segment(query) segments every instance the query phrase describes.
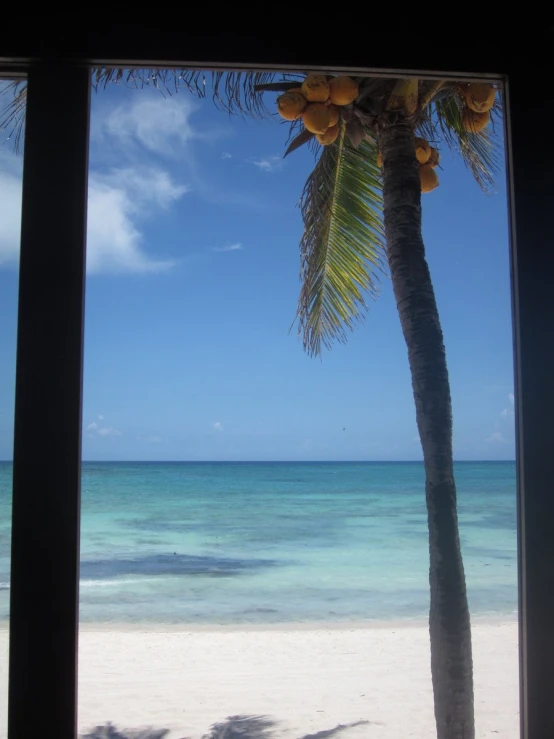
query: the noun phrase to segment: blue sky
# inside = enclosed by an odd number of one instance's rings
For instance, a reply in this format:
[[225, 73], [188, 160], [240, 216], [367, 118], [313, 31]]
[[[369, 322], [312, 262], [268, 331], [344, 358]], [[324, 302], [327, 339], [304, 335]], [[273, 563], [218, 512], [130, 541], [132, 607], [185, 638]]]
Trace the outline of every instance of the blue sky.
[[[289, 333], [299, 291], [300, 192], [314, 162], [312, 153], [303, 149], [282, 161], [288, 129], [276, 121], [264, 123], [234, 119], [185, 93], [165, 99], [156, 91], [112, 87], [92, 97], [83, 428], [83, 457], [94, 460], [406, 460], [421, 459], [407, 357], [389, 279], [383, 279], [381, 295], [346, 345], [337, 345], [320, 360], [306, 356], [294, 330]], [[455, 458], [460, 459], [514, 459], [513, 380], [506, 199], [503, 174], [492, 197], [483, 195], [461, 162], [442, 149], [439, 190], [423, 196], [424, 236], [444, 331], [453, 397]], [[0, 459], [12, 457], [21, 162], [4, 144], [0, 156]], [[56, 419], [43, 419], [45, 434]]]

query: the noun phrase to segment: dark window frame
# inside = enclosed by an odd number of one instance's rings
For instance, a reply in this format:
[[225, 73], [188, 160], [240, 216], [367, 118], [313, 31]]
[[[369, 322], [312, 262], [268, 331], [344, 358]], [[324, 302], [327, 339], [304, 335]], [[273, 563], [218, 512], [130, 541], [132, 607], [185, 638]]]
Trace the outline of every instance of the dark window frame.
[[[53, 30], [48, 54], [56, 47], [55, 62], [45, 56], [43, 41], [14, 31], [0, 58], [1, 76], [28, 75], [29, 85], [24, 166], [14, 454], [10, 644], [9, 739], [33, 739], [45, 731], [63, 739], [76, 737], [79, 521], [85, 230], [88, 159], [89, 68], [93, 66], [187, 66], [182, 60], [185, 39], [188, 58], [207, 68], [266, 67], [357, 69], [388, 73], [394, 70], [444, 76], [444, 69], [455, 70], [451, 76], [479, 77], [482, 70], [497, 70], [506, 88], [506, 136], [510, 218], [516, 409], [516, 455], [517, 459], [521, 739], [540, 739], [554, 735], [554, 701], [549, 693], [554, 664], [554, 537], [551, 532], [554, 521], [554, 391], [554, 343], [551, 338], [554, 315], [554, 250], [549, 242], [554, 191], [554, 152], [548, 146], [537, 155], [536, 139], [529, 135], [529, 120], [552, 120], [554, 93], [544, 87], [544, 75], [535, 81], [537, 58], [512, 64], [502, 49], [470, 55], [468, 64], [460, 64], [463, 55], [455, 43], [430, 60], [421, 49], [383, 47], [377, 55], [361, 44], [358, 51], [323, 59], [306, 44], [299, 54], [262, 39], [193, 35], [135, 27], [88, 34], [79, 45]], [[45, 438], [43, 418], [52, 419], [52, 426]], [[252, 64], [240, 65], [246, 52]]]

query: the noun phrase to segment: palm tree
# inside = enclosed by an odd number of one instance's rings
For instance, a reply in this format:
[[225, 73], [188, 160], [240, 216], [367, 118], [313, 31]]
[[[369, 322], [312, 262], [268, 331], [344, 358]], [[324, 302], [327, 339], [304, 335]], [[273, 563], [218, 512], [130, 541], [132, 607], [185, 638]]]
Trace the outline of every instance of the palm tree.
[[[316, 356], [336, 340], [344, 342], [366, 308], [366, 295], [376, 295], [379, 275], [388, 265], [410, 364], [417, 422], [424, 458], [430, 558], [430, 607], [429, 620], [432, 682], [438, 739], [475, 739], [470, 618], [458, 528], [456, 488], [453, 467], [451, 399], [444, 344], [433, 287], [426, 259], [421, 226], [421, 189], [424, 170], [417, 158], [425, 159], [426, 141], [435, 144], [434, 165], [438, 164], [438, 146], [443, 144], [459, 153], [484, 191], [491, 187], [500, 149], [498, 136], [477, 124], [468, 104], [469, 83], [450, 80], [409, 80], [373, 77], [355, 77], [356, 94], [352, 102], [340, 107], [335, 140], [321, 148], [313, 134], [302, 128], [301, 119], [292, 120], [287, 154], [306, 143], [318, 153], [315, 166], [308, 178], [300, 200], [304, 229], [300, 244], [301, 288], [296, 319], [306, 352]], [[262, 118], [272, 116], [263, 99], [266, 92], [284, 93], [300, 86], [307, 76], [264, 72], [216, 73], [207, 76], [202, 71], [97, 69], [93, 77], [95, 88], [117, 81], [138, 86], [150, 84], [172, 93], [183, 87], [203, 98], [210, 88], [215, 104], [227, 112]], [[24, 110], [25, 86], [14, 82], [15, 95], [0, 124], [14, 134], [17, 146]], [[485, 119], [500, 120], [502, 103], [497, 99]]]

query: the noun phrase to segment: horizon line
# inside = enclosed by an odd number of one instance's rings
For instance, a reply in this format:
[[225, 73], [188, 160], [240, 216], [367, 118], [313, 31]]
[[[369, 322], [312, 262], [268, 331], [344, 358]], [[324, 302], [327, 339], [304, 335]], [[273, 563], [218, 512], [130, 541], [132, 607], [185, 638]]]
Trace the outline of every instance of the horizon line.
[[[312, 460], [308, 459], [304, 460], [271, 459], [263, 460], [211, 460], [207, 459], [203, 460], [193, 459], [188, 460], [152, 459], [148, 460], [144, 459], [137, 460], [129, 459], [112, 460], [106, 459], [82, 459], [81, 463], [139, 464], [143, 463], [148, 464], [259, 464], [375, 464], [424, 464], [424, 460], [392, 460], [388, 459], [382, 460]], [[516, 462], [516, 458], [511, 459], [455, 459], [453, 463], [495, 463]], [[13, 463], [13, 459], [1, 459], [0, 463]]]

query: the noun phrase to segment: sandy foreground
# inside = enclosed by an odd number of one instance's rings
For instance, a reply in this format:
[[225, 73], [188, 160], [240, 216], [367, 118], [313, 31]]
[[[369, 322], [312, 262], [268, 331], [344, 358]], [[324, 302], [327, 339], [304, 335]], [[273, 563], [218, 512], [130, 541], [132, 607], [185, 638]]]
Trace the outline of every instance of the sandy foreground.
[[[170, 730], [165, 739], [198, 738], [210, 733], [212, 726], [234, 716], [249, 717], [229, 724], [217, 737], [252, 739], [329, 739], [340, 734], [343, 739], [431, 739], [435, 735], [430, 675], [428, 630], [424, 625], [389, 625], [375, 626], [326, 626], [246, 628], [83, 626], [80, 641], [79, 730], [84, 733], [110, 721], [122, 732], [146, 728]], [[514, 739], [519, 737], [517, 638], [517, 623], [477, 622], [473, 630], [477, 738]], [[0, 629], [0, 715], [5, 716], [7, 685], [7, 631]], [[144, 732], [139, 739], [157, 739], [157, 732]]]

